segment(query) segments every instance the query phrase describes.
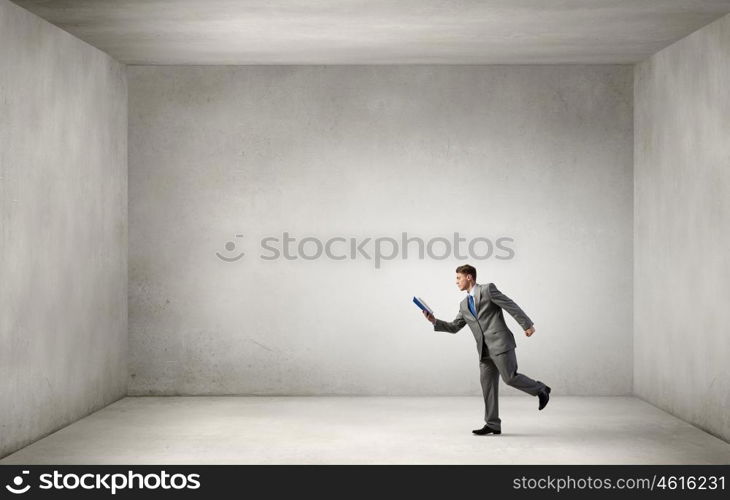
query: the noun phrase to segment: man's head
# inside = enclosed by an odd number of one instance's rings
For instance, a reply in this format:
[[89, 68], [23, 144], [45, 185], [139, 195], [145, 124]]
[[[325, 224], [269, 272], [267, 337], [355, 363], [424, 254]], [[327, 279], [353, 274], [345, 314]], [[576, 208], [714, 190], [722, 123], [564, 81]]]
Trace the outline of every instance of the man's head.
[[462, 291], [467, 291], [473, 286], [476, 281], [476, 270], [473, 266], [466, 264], [468, 265], [463, 265], [456, 268], [456, 283], [458, 288]]

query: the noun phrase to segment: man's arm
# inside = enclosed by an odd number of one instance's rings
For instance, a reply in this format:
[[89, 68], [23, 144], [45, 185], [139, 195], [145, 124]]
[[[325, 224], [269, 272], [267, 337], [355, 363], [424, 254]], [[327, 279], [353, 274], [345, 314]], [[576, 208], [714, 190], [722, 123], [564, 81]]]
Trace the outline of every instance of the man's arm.
[[436, 318], [432, 315], [424, 311], [424, 315], [429, 321], [433, 323], [434, 331], [443, 331], [455, 334], [462, 329], [466, 322], [462, 315], [460, 310], [459, 312], [454, 320], [450, 323]]
[[533, 323], [520, 307], [511, 299], [498, 290], [494, 283], [489, 283], [487, 288], [492, 301], [506, 311], [519, 323], [523, 330], [527, 331], [532, 327]]

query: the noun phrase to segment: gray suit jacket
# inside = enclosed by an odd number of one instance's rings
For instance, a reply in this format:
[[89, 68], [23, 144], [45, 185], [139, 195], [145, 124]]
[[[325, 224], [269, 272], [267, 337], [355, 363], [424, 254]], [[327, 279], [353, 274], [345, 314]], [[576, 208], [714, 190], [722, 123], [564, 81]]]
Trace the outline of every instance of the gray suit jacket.
[[477, 343], [477, 348], [481, 360], [482, 354], [482, 347], [485, 342], [490, 355], [500, 354], [516, 347], [516, 343], [513, 334], [506, 325], [502, 309], [506, 309], [525, 331], [534, 324], [516, 303], [499, 291], [492, 282], [486, 285], [477, 285], [474, 293], [477, 316], [472, 315], [468, 306], [468, 296], [461, 301], [459, 311], [455, 319], [450, 323], [438, 319], [433, 323], [434, 331], [442, 331], [456, 334], [466, 323], [470, 327]]

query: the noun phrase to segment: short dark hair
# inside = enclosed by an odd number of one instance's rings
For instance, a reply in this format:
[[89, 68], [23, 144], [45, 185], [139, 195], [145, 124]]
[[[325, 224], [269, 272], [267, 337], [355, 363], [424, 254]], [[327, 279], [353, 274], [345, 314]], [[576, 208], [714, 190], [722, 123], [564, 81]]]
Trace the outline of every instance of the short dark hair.
[[475, 282], [476, 280], [477, 272], [475, 268], [473, 266], [466, 264], [467, 265], [462, 265], [456, 268], [456, 273], [458, 273], [466, 275], [471, 275], [473, 278]]

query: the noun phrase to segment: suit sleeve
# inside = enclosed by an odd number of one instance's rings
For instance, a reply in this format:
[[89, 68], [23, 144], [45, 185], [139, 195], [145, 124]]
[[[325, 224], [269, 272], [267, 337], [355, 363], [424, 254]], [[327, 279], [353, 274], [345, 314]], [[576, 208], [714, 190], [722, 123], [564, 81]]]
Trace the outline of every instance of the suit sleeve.
[[500, 307], [508, 312], [520, 325], [524, 330], [528, 330], [533, 324], [533, 323], [520, 307], [510, 298], [498, 290], [494, 283], [489, 283], [488, 288], [491, 300]]
[[440, 331], [447, 332], [455, 334], [456, 333], [463, 328], [466, 322], [460, 310], [457, 315], [453, 321], [449, 323], [437, 318], [433, 325], [434, 327], [434, 331]]

